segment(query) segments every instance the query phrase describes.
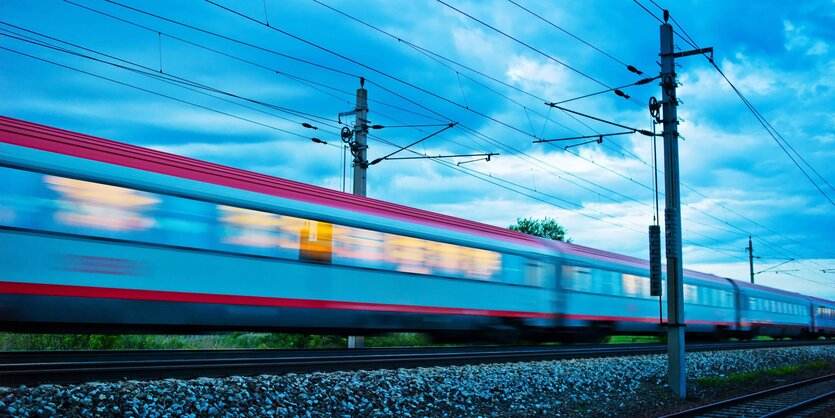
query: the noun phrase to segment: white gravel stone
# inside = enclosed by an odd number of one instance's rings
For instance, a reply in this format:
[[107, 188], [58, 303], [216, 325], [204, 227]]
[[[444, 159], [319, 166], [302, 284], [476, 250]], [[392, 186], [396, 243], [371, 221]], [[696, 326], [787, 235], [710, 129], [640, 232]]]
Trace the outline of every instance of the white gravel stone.
[[[477, 417], [516, 416], [621, 416], [645, 410], [673, 398], [665, 395], [666, 355], [641, 356], [370, 371], [298, 374], [180, 380], [134, 381], [72, 385], [53, 385], [0, 387], [0, 416], [69, 416], [92, 417], [124, 416], [135, 417], [217, 416], [232, 417], [279, 416], [298, 417], [331, 416]], [[704, 377], [721, 376], [817, 361], [835, 362], [835, 346], [809, 346], [803, 347], [687, 353], [687, 377], [690, 382]]]

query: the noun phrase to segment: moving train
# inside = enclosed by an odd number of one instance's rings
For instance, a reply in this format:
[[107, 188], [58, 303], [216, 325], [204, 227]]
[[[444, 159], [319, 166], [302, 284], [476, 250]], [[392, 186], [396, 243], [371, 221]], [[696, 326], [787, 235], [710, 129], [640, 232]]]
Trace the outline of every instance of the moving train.
[[[0, 330], [23, 332], [201, 332], [215, 330], [258, 330], [366, 335], [392, 331], [417, 331], [443, 338], [523, 338], [545, 340], [585, 341], [615, 334], [654, 334], [664, 331], [664, 301], [649, 295], [648, 262], [574, 244], [540, 239], [510, 230], [103, 139], [0, 116]], [[688, 270], [684, 286], [686, 329], [689, 336], [738, 337], [830, 337], [835, 335], [835, 302]]]

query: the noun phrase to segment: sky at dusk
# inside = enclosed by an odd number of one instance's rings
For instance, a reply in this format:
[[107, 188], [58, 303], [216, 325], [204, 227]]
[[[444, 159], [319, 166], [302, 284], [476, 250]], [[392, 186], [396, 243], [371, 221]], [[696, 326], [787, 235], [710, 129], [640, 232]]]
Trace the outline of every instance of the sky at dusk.
[[[637, 134], [605, 137], [603, 142], [563, 148], [586, 140], [537, 143], [533, 141], [620, 132], [624, 129], [546, 106], [658, 75], [660, 8], [648, 0], [566, 1], [275, 1], [182, 1], [4, 0], [0, 6], [0, 114], [334, 189], [351, 188], [350, 165], [343, 181], [343, 151], [337, 114], [354, 109], [355, 92], [364, 76], [371, 123], [389, 127], [370, 132], [368, 156], [373, 160], [433, 133], [452, 121], [459, 124], [397, 155], [404, 156], [499, 153], [488, 161], [474, 157], [382, 161], [368, 170], [368, 196], [500, 226], [512, 225], [518, 217], [555, 217], [575, 243], [646, 259], [648, 226], [654, 218], [653, 139]], [[748, 235], [753, 236], [756, 282], [835, 300], [835, 69], [835, 1], [655, 1], [669, 9], [679, 35], [688, 34], [699, 47], [713, 47], [715, 63], [779, 135], [772, 137], [707, 59], [699, 55], [678, 59], [684, 263], [687, 268], [743, 280], [748, 280]], [[653, 130], [646, 102], [661, 95], [658, 81], [621, 88], [630, 100], [609, 92], [563, 103], [565, 108], [636, 129]], [[694, 48], [677, 35], [675, 43], [683, 52]], [[641, 76], [627, 70], [628, 64], [646, 73]]]

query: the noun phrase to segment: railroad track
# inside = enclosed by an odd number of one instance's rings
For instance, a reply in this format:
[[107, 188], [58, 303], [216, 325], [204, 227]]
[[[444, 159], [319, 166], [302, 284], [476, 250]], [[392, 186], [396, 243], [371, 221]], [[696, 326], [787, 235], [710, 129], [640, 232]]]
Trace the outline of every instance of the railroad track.
[[663, 418], [703, 417], [770, 417], [796, 417], [819, 416], [826, 411], [832, 412], [835, 407], [835, 374], [824, 376], [782, 386], [746, 395], [690, 409], [662, 417]]
[[[0, 385], [30, 385], [44, 383], [75, 383], [87, 381], [112, 381], [131, 379], [183, 378], [292, 373], [320, 371], [384, 369], [490, 363], [654, 354], [666, 353], [666, 345], [656, 344], [594, 345], [515, 347], [459, 347], [407, 348], [379, 348], [348, 350], [173, 350], [0, 352]], [[700, 351], [787, 347], [791, 346], [831, 344], [831, 341], [801, 341], [797, 342], [764, 342], [693, 344], [687, 346], [687, 351]]]

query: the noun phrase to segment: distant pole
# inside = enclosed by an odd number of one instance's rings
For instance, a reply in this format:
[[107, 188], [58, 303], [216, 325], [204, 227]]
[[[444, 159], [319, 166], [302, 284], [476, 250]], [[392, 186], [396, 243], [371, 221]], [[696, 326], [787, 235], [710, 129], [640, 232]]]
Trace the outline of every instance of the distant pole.
[[673, 31], [671, 24], [665, 23], [660, 26], [662, 92], [664, 159], [665, 171], [665, 203], [667, 278], [668, 312], [668, 383], [674, 394], [681, 398], [686, 398], [686, 374], [684, 329], [685, 323], [683, 297], [683, 274], [680, 206], [680, 190], [678, 148], [676, 82], [675, 77]]
[[[367, 91], [364, 87], [364, 78], [360, 78], [360, 87], [356, 93], [355, 121], [354, 132], [357, 150], [353, 163], [354, 167], [353, 178], [353, 195], [366, 196], [367, 170], [368, 166], [367, 155], [368, 110], [367, 99]], [[352, 335], [348, 337], [348, 348], [364, 348], [364, 336], [356, 336]]]
[[749, 236], [749, 245], [747, 249], [749, 253], [749, 261], [750, 277], [750, 281], [753, 285], [754, 281], [754, 276], [753, 261], [754, 257], [753, 255], [752, 238], [753, 237]]

